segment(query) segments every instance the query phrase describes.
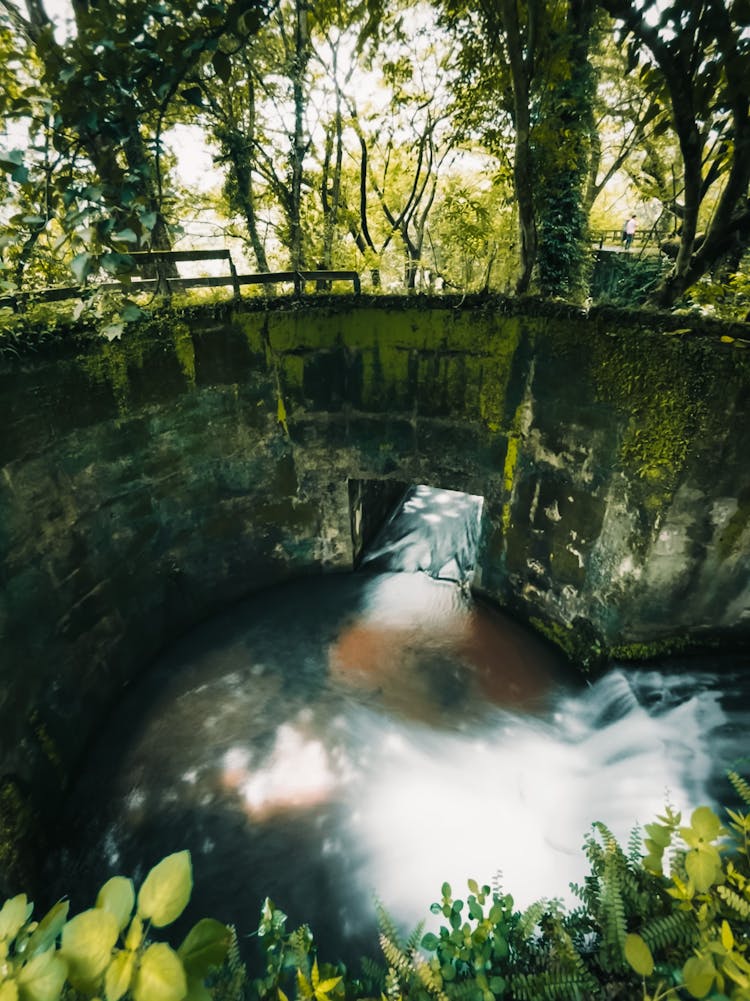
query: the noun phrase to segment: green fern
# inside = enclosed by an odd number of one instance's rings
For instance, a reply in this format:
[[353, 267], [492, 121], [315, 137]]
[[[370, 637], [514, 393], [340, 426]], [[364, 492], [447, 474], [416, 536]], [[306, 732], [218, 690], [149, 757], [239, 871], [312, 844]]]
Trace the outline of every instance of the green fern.
[[744, 778], [734, 771], [728, 771], [727, 777], [736, 792], [744, 804], [750, 807], [750, 784]]
[[718, 885], [715, 890], [729, 908], [735, 911], [738, 916], [746, 920], [750, 917], [750, 903], [741, 896], [735, 891], [724, 885]]
[[521, 974], [511, 977], [511, 993], [516, 1001], [581, 1001], [591, 1001], [602, 996], [600, 986], [589, 976], [582, 976], [577, 974], [554, 971], [545, 971], [538, 974]]
[[674, 945], [689, 946], [696, 942], [697, 936], [695, 922], [690, 914], [684, 911], [675, 911], [670, 914], [654, 918], [640, 928], [639, 933], [652, 951], [663, 951]]

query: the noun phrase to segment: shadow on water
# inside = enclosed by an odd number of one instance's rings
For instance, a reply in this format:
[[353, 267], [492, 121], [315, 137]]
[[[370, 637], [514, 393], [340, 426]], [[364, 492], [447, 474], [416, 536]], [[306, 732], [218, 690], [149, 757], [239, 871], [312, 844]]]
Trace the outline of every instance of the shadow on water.
[[[49, 869], [50, 896], [71, 891], [73, 908], [89, 907], [101, 882], [119, 872], [140, 880], [154, 863], [173, 850], [191, 849], [196, 886], [191, 904], [175, 935], [206, 914], [235, 924], [242, 936], [256, 929], [262, 900], [269, 895], [294, 924], [310, 922], [324, 958], [377, 954], [374, 894], [406, 929], [425, 917], [444, 880], [463, 888], [468, 877], [489, 882], [499, 870], [520, 907], [541, 896], [566, 895], [568, 883], [586, 875], [581, 843], [593, 820], [602, 820], [623, 840], [636, 821], [647, 822], [663, 809], [667, 795], [678, 809], [712, 801], [725, 765], [743, 753], [748, 721], [748, 685], [741, 662], [696, 660], [624, 670], [616, 665], [592, 686], [581, 686], [543, 642], [492, 607], [471, 600], [465, 585], [468, 562], [456, 559], [457, 582], [435, 579], [430, 572], [451, 565], [446, 550], [420, 539], [423, 527], [393, 523], [402, 570], [304, 579], [255, 595], [189, 634], [123, 698], [91, 752], [59, 826], [66, 838]], [[447, 534], [453, 554], [470, 551], [457, 529]], [[430, 514], [429, 498], [416, 494], [422, 511]], [[444, 499], [438, 521], [446, 523]]]

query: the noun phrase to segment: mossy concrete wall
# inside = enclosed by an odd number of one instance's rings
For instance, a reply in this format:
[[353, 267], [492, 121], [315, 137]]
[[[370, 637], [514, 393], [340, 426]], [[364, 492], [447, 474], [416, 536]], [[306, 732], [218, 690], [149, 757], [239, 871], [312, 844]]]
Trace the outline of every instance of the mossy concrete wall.
[[44, 826], [90, 736], [120, 692], [172, 638], [241, 595], [291, 576], [350, 569], [384, 499], [407, 483], [424, 483], [481, 494], [487, 499], [477, 586], [583, 660], [717, 638], [745, 640], [750, 632], [750, 463], [750, 357], [740, 331], [627, 314], [593, 313], [497, 300], [374, 300], [344, 298], [308, 303], [276, 303], [169, 314], [111, 344], [63, 333], [18, 354], [6, 350], [0, 363], [0, 869], [10, 887], [24, 876], [14, 847]]

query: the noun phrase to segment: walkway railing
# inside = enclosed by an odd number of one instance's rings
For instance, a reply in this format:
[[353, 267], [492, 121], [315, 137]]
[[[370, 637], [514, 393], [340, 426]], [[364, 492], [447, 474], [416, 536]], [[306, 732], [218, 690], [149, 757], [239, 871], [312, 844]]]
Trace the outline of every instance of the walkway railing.
[[[148, 291], [159, 292], [169, 297], [174, 291], [200, 287], [232, 287], [234, 298], [240, 299], [242, 285], [260, 285], [293, 284], [295, 296], [303, 294], [307, 283], [314, 282], [320, 287], [335, 281], [350, 281], [356, 294], [362, 291], [358, 272], [351, 270], [323, 270], [283, 271], [238, 275], [229, 250], [216, 250], [135, 252], [128, 255], [133, 261], [137, 272], [156, 272], [156, 277], [139, 278], [127, 281], [99, 282], [94, 284], [42, 289], [0, 297], [0, 306], [18, 308], [29, 301], [50, 302], [81, 298], [91, 290], [109, 290], [135, 293]], [[226, 261], [228, 274], [190, 278], [168, 274], [165, 265], [208, 260]]]

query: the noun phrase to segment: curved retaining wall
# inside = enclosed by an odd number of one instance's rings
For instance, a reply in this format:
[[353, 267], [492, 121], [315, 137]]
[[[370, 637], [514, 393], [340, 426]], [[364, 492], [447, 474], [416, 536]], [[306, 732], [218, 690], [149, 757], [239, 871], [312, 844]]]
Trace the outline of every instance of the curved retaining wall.
[[18, 854], [18, 845], [36, 845], [88, 740], [121, 690], [175, 636], [241, 595], [293, 575], [351, 569], [364, 529], [401, 484], [421, 482], [485, 495], [485, 521], [476, 586], [530, 622], [581, 662], [717, 639], [746, 642], [750, 633], [750, 463], [750, 355], [737, 329], [692, 329], [684, 318], [669, 320], [500, 301], [337, 299], [311, 304], [274, 303], [168, 315], [113, 344], [63, 336], [20, 357], [6, 352], [0, 361], [0, 870], [6, 889], [30, 878], [34, 853]]

